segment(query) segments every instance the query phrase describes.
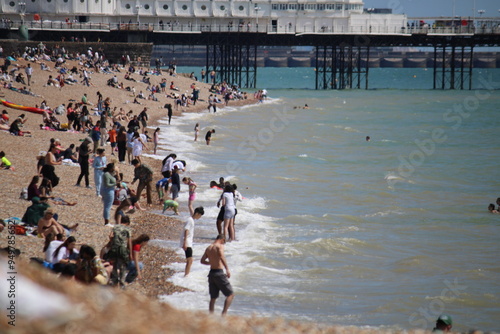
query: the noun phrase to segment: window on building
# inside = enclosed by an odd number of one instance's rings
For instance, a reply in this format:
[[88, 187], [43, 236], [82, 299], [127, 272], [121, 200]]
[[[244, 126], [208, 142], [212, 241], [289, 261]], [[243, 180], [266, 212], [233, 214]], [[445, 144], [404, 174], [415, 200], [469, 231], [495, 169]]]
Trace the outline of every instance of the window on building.
[[207, 8], [205, 5], [202, 5], [201, 8], [204, 12]]
[[183, 10], [187, 10], [188, 6], [187, 8], [187, 5], [183, 5], [182, 8]]
[[239, 6], [239, 11], [243, 11], [244, 10], [244, 6]]
[[168, 10], [169, 6], [168, 8], [168, 5], [164, 4], [166, 5], [163, 5], [163, 9], [166, 10]]
[[148, 10], [150, 9], [150, 5], [149, 4], [145, 4], [144, 7], [147, 11]]
[[130, 4], [126, 4], [125, 7], [126, 9], [130, 9], [131, 7], [131, 5]]

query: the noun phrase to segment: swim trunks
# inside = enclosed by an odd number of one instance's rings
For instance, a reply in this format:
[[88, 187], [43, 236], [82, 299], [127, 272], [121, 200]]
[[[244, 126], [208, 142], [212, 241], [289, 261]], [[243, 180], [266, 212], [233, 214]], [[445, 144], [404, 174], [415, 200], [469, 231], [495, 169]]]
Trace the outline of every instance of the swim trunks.
[[226, 275], [222, 269], [211, 269], [208, 276], [209, 292], [211, 299], [216, 299], [219, 295], [219, 290], [227, 297], [233, 294], [233, 290], [231, 285]]

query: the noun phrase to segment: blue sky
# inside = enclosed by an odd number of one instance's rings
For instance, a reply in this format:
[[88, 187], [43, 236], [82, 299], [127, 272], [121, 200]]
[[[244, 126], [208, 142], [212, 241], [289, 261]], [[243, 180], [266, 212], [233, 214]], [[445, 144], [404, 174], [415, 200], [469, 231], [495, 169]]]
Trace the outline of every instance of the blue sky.
[[478, 10], [486, 10], [482, 17], [492, 17], [500, 19], [500, 1], [496, 0], [364, 0], [364, 8], [392, 8], [394, 13], [405, 13], [410, 17], [453, 16], [453, 7], [455, 7], [455, 15], [460, 16], [473, 16], [473, 11], [474, 5], [476, 10], [476, 16], [479, 16]]

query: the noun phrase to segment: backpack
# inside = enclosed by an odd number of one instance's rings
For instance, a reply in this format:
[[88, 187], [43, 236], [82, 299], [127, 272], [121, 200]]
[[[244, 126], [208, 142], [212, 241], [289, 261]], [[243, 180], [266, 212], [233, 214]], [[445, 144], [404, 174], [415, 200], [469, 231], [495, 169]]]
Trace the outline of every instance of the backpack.
[[130, 236], [130, 229], [123, 225], [116, 225], [113, 230], [113, 237], [109, 253], [109, 258], [120, 258], [128, 263], [129, 256], [128, 243], [128, 239]]
[[27, 228], [21, 225], [14, 225], [14, 231], [16, 235], [26, 235], [27, 233]]

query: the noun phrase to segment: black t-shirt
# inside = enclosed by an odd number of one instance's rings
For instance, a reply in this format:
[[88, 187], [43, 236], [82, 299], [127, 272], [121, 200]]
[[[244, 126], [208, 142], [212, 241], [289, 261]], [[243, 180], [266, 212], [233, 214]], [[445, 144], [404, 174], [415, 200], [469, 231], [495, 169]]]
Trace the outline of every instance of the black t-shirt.
[[66, 159], [72, 159], [73, 155], [73, 150], [71, 148], [67, 148], [63, 153], [63, 158]]
[[212, 132], [210, 131], [208, 131], [205, 137], [205, 140], [207, 140], [211, 139]]

